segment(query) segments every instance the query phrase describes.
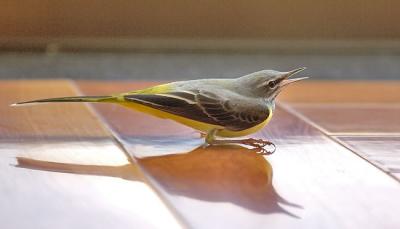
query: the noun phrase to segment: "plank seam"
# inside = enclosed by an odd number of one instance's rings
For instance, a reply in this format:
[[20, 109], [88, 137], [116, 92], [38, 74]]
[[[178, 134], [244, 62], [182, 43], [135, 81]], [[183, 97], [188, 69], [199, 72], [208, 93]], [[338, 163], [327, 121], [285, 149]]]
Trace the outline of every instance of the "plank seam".
[[[127, 158], [130, 163], [137, 165], [141, 172], [144, 176], [146, 184], [155, 192], [160, 199], [171, 212], [174, 217], [179, 224], [184, 228], [188, 228], [189, 224], [170, 202], [164, 198], [162, 194], [158, 190], [156, 182], [154, 182], [147, 172], [146, 172], [138, 162], [135, 157], [132, 157], [127, 148], [124, 146], [123, 141], [119, 136], [108, 123], [101, 114], [98, 113], [92, 104], [85, 103], [85, 105], [90, 112], [98, 119], [102, 127], [110, 134], [111, 138], [115, 141], [116, 145], [120, 148]], [[70, 83], [74, 91], [80, 96], [84, 95], [81, 90], [78, 84], [73, 80], [69, 80]]]
[[339, 139], [335, 136], [330, 135], [328, 131], [327, 131], [322, 127], [291, 107], [290, 105], [282, 103], [277, 104], [283, 109], [301, 120], [307, 124], [315, 128], [328, 138], [347, 149], [354, 154], [374, 167], [386, 174], [392, 178], [397, 182], [400, 184], [400, 179], [393, 175], [393, 174], [389, 173], [382, 168], [377, 165], [369, 160], [360, 153], [359, 153], [354, 149]]

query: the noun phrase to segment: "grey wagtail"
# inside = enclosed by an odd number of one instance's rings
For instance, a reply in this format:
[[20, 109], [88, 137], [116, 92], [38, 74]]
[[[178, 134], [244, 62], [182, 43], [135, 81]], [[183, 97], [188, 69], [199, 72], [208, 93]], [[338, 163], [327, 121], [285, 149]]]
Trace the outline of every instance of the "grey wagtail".
[[274, 145], [271, 142], [259, 139], [216, 139], [216, 136], [227, 138], [238, 137], [251, 134], [263, 128], [271, 119], [275, 106], [275, 99], [284, 87], [294, 82], [308, 78], [308, 77], [289, 79], [289, 77], [305, 69], [304, 67], [287, 72], [282, 72], [271, 70], [264, 70], [256, 72], [234, 79], [205, 79], [173, 82], [135, 91], [106, 96], [84, 96], [43, 99], [23, 102], [12, 104], [12, 106], [35, 103], [62, 102], [99, 102], [114, 103], [161, 118], [171, 119], [177, 122], [195, 129], [202, 133], [207, 144], [227, 144], [232, 143], [248, 145], [261, 148], [267, 145]]

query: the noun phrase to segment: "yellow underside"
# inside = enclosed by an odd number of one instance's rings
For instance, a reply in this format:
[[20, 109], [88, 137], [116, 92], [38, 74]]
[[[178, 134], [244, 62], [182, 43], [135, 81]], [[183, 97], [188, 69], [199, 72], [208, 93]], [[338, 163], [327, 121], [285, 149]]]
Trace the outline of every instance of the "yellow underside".
[[217, 136], [224, 137], [236, 137], [245, 136], [256, 132], [264, 127], [270, 120], [272, 116], [271, 110], [269, 117], [263, 122], [255, 126], [245, 130], [237, 131], [233, 131], [227, 130], [222, 126], [209, 124], [193, 120], [172, 114], [162, 111], [149, 107], [140, 104], [129, 102], [116, 102], [119, 104], [128, 108], [148, 114], [161, 118], [166, 119], [170, 119], [204, 133], [208, 133], [211, 130], [216, 128], [221, 130], [216, 133]]

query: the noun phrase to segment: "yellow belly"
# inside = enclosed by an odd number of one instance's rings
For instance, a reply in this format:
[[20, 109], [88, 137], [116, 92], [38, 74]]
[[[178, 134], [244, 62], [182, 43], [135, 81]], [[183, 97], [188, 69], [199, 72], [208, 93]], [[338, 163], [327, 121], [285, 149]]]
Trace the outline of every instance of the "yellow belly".
[[236, 137], [245, 136], [256, 132], [262, 129], [264, 126], [268, 124], [268, 123], [272, 117], [272, 113], [271, 113], [268, 118], [261, 123], [255, 126], [248, 129], [243, 130], [239, 131], [232, 131], [224, 129], [224, 130], [218, 132], [217, 135], [217, 136], [226, 137]]
[[132, 109], [164, 119], [170, 119], [179, 123], [197, 130], [204, 133], [208, 133], [211, 130], [216, 128], [222, 131], [218, 131], [216, 135], [222, 137], [236, 137], [245, 136], [256, 132], [263, 128], [270, 120], [272, 117], [272, 112], [270, 109], [270, 115], [266, 120], [259, 124], [251, 128], [239, 131], [233, 131], [227, 130], [222, 126], [205, 123], [193, 120], [179, 116], [162, 111], [149, 107], [140, 104], [129, 102], [119, 102], [119, 104], [128, 108]]

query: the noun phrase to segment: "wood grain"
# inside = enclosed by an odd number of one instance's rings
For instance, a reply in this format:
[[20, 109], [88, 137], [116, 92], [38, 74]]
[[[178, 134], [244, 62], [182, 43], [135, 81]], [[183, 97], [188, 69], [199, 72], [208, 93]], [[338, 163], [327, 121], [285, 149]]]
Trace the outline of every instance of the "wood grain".
[[372, 105], [353, 104], [349, 105], [330, 105], [328, 104], [324, 105], [318, 104], [320, 105], [291, 105], [294, 109], [325, 130], [327, 134], [332, 135], [385, 135], [389, 134], [394, 135], [400, 135], [400, 106], [395, 104], [385, 106], [380, 104]]
[[379, 167], [392, 174], [396, 176], [400, 176], [400, 137], [359, 136], [338, 136], [337, 139], [338, 139], [356, 152], [361, 156], [367, 159], [372, 162]]
[[97, 122], [97, 118], [86, 109], [83, 104], [60, 104], [48, 106], [44, 105], [19, 107], [10, 107], [9, 105], [17, 102], [56, 96], [71, 96], [75, 94], [68, 81], [2, 81], [0, 85], [1, 101], [0, 112], [2, 115], [0, 130], [1, 139], [9, 138], [13, 139], [18, 138], [50, 138], [54, 139], [58, 137], [73, 138], [91, 137], [96, 138], [102, 138], [107, 137], [105, 129]]
[[[2, 228], [122, 228], [130, 227], [137, 228], [161, 228], [166, 227], [179, 228], [180, 224], [161, 200], [146, 183], [146, 179], [136, 164], [131, 164], [108, 132], [94, 115], [82, 104], [60, 104], [25, 107], [10, 107], [9, 104], [23, 100], [60, 96], [77, 95], [69, 81], [3, 81], [0, 85], [0, 184], [0, 219]], [[157, 221], [153, 220], [156, 214]]]
[[[94, 107], [113, 130], [118, 138], [146, 172], [162, 196], [171, 204], [190, 226], [198, 228], [312, 228], [396, 228], [400, 223], [397, 213], [400, 205], [400, 184], [392, 178], [290, 113], [278, 107], [270, 124], [263, 130], [253, 136], [271, 140], [277, 145], [277, 152], [266, 158], [247, 148], [223, 146], [219, 147], [199, 148], [203, 139], [187, 134], [189, 130], [172, 122], [150, 118], [148, 122], [139, 113], [132, 111], [125, 111], [118, 107], [108, 107], [95, 105]], [[84, 94], [106, 94], [112, 91], [125, 91], [129, 85], [111, 86], [107, 83], [86, 83], [77, 83]], [[141, 123], [137, 126], [134, 120], [140, 116]], [[156, 122], [157, 133], [153, 122]]]

